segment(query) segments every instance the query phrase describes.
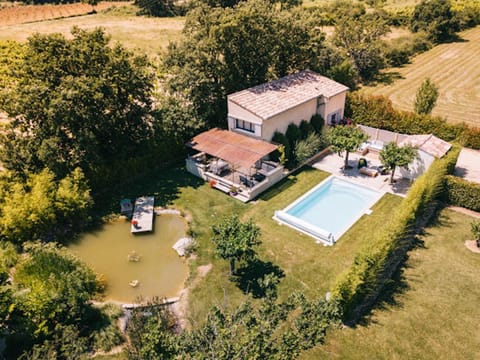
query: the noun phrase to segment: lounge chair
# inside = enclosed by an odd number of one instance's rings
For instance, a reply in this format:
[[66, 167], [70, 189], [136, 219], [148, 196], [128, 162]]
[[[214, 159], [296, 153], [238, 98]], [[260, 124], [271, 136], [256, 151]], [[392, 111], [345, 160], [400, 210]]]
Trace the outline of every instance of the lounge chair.
[[359, 169], [359, 173], [365, 175], [372, 177], [376, 177], [379, 173], [378, 170], [366, 167], [363, 167]]
[[246, 177], [242, 175], [240, 175], [239, 178], [241, 183], [247, 186], [248, 181]]

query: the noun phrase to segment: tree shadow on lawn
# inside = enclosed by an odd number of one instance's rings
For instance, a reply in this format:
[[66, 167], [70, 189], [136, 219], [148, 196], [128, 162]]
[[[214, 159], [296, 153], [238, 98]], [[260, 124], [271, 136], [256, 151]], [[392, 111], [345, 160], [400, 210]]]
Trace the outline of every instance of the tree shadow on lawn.
[[264, 284], [270, 275], [277, 279], [285, 277], [284, 271], [278, 266], [269, 261], [265, 262], [259, 259], [255, 259], [236, 271], [234, 281], [241, 290], [245, 293], [251, 293], [254, 298], [262, 298], [266, 296], [269, 291], [273, 291], [276, 295], [278, 283], [272, 282], [268, 284]]
[[401, 295], [405, 294], [410, 288], [409, 282], [416, 281], [411, 277], [407, 280], [404, 273], [406, 269], [414, 268], [413, 264], [408, 262], [410, 251], [417, 249], [426, 249], [424, 242], [422, 239], [416, 236], [412, 245], [393, 274], [391, 278], [386, 281], [381, 292], [375, 302], [365, 310], [365, 315], [360, 318], [356, 324], [350, 324], [354, 329], [357, 325], [368, 326], [377, 322], [372, 317], [372, 312], [375, 310], [387, 310], [392, 307], [401, 307], [404, 305], [399, 300]]
[[95, 206], [97, 214], [101, 216], [119, 212], [119, 201], [124, 198], [130, 198], [133, 202], [137, 197], [148, 195], [155, 196], [155, 206], [165, 206], [170, 204], [179, 197], [180, 189], [186, 187], [190, 187], [197, 188], [205, 184], [204, 180], [193, 175], [187, 172], [184, 166], [178, 164], [172, 166], [154, 170], [147, 174], [138, 178], [134, 181], [122, 184], [110, 189], [109, 192], [102, 193], [95, 197]]
[[396, 81], [405, 78], [397, 71], [390, 71], [388, 72], [381, 72], [374, 77], [375, 78], [371, 80], [365, 85], [372, 86], [376, 86], [381, 84], [384, 85], [390, 85], [394, 83]]
[[415, 278], [409, 277], [408, 282], [404, 274], [405, 270], [414, 267], [413, 263], [408, 261], [411, 251], [418, 249], [427, 249], [424, 241], [421, 237], [428, 235], [430, 235], [429, 228], [435, 227], [452, 227], [454, 225], [447, 213], [442, 213], [442, 207], [438, 207], [437, 211], [428, 223], [419, 233], [415, 238], [411, 246], [402, 260], [400, 264], [389, 280], [387, 280], [379, 296], [372, 306], [366, 309], [365, 315], [358, 320], [357, 324], [350, 324], [354, 329], [356, 325], [367, 326], [375, 323], [371, 316], [373, 310], [384, 310], [394, 306], [401, 307], [402, 303], [398, 301], [400, 296], [408, 291], [410, 288], [409, 282], [415, 281]]
[[456, 34], [453, 34], [448, 38], [438, 43], [440, 44], [444, 44], [459, 43], [463, 43], [470, 42], [470, 40], [462, 37], [458, 34], [454, 33]]

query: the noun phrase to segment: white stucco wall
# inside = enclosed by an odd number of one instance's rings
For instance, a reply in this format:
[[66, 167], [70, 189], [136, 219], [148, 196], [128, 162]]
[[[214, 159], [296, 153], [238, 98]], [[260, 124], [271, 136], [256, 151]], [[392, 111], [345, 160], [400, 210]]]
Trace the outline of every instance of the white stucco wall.
[[332, 113], [339, 111], [339, 119], [336, 120], [338, 120], [343, 119], [344, 113], [346, 95], [346, 91], [333, 97], [328, 100], [327, 101], [324, 108], [323, 113], [319, 114], [324, 118], [326, 124], [327, 124], [329, 119], [328, 116]]
[[269, 141], [272, 139], [273, 134], [277, 131], [285, 134], [286, 131], [289, 124], [292, 123], [299, 125], [302, 120], [310, 121], [311, 117], [316, 113], [317, 105], [317, 99], [313, 99], [294, 108], [288, 110], [275, 116], [268, 119], [263, 122], [262, 131], [262, 139]]
[[430, 166], [435, 159], [433, 156], [419, 149], [418, 152], [419, 157], [413, 161], [413, 163], [408, 166], [408, 171], [404, 168], [399, 168], [401, 174], [404, 178], [411, 179], [416, 179], [426, 171], [427, 171]]
[[[242, 134], [259, 138], [261, 137], [262, 129], [262, 119], [254, 114], [232, 102], [229, 99], [227, 104], [228, 108], [228, 115], [227, 119], [228, 123], [228, 129]], [[235, 129], [235, 119], [247, 121], [254, 124], [254, 132], [247, 131], [240, 129]]]
[[[252, 123], [261, 125], [263, 120], [258, 116], [240, 106], [229, 100], [228, 100], [227, 104], [228, 108], [228, 116], [231, 117], [251, 122]], [[230, 126], [234, 127], [234, 124], [229, 124], [229, 129], [230, 131]]]

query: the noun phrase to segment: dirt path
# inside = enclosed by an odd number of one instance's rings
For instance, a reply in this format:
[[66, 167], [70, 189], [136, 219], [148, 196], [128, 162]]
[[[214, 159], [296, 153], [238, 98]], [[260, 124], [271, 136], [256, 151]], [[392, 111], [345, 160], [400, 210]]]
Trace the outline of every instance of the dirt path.
[[180, 294], [180, 299], [177, 303], [173, 304], [171, 308], [178, 318], [179, 324], [182, 329], [185, 329], [188, 325], [186, 316], [187, 316], [188, 301], [189, 295], [190, 290], [196, 287], [200, 281], [202, 281], [208, 273], [212, 268], [212, 264], [198, 266], [197, 270], [196, 275], [194, 279], [189, 286], [182, 290]]

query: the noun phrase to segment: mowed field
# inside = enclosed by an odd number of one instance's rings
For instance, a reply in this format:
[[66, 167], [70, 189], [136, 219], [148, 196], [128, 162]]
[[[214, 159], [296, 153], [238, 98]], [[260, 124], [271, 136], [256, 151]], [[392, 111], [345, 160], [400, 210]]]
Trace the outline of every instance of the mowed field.
[[437, 222], [425, 230], [425, 234], [421, 236], [420, 246], [411, 251], [402, 273], [397, 280], [398, 286], [393, 297], [388, 298], [373, 311], [369, 319], [356, 327], [333, 331], [327, 337], [326, 344], [304, 353], [300, 360], [329, 359], [383, 359], [388, 360], [399, 359], [433, 360], [446, 359], [480, 359], [480, 333], [478, 329], [480, 318], [480, 280], [478, 273], [480, 266], [480, 254], [473, 253], [464, 246], [464, 241], [472, 238], [470, 231], [470, 223], [474, 218], [448, 210], [443, 210]]
[[[67, 37], [71, 37], [70, 32], [73, 26], [77, 26], [83, 29], [91, 30], [97, 27], [102, 27], [111, 37], [114, 42], [117, 41], [121, 43], [126, 47], [132, 49], [138, 48], [150, 55], [156, 55], [160, 52], [165, 49], [169, 42], [181, 39], [184, 22], [184, 18], [155, 18], [134, 16], [136, 9], [130, 9], [126, 11], [117, 10], [102, 12], [94, 14], [35, 22], [10, 25], [4, 25], [0, 21], [0, 40], [13, 40], [21, 42], [25, 41], [28, 37], [35, 33], [47, 34], [50, 33], [62, 33]], [[41, 9], [44, 6], [36, 6]]]
[[397, 73], [401, 78], [388, 85], [380, 85], [373, 87], [365, 87], [362, 91], [369, 94], [382, 95], [388, 96], [399, 110], [413, 111], [414, 100], [417, 89], [428, 76], [439, 86], [440, 95], [436, 106], [433, 111], [434, 115], [445, 117], [452, 122], [464, 122], [474, 126], [480, 127], [480, 26], [459, 34], [462, 40], [457, 42], [437, 46], [429, 51], [414, 58], [412, 63], [400, 68], [394, 68], [387, 71], [389, 73]]

